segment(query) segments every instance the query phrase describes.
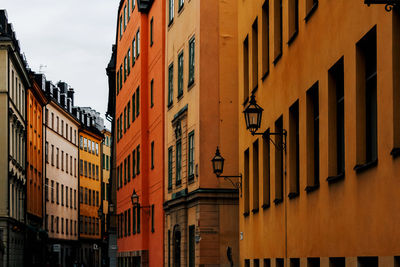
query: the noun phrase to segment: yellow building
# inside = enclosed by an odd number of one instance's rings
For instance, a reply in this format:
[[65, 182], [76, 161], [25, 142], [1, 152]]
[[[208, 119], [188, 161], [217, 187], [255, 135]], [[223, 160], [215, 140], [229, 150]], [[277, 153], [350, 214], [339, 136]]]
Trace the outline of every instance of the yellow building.
[[251, 135], [246, 126], [243, 114], [239, 115], [239, 144], [240, 170], [243, 174], [243, 195], [240, 202], [240, 263], [244, 266], [365, 266], [398, 266], [400, 251], [400, 228], [398, 224], [400, 217], [400, 203], [397, 199], [400, 186], [399, 171], [400, 119], [400, 18], [398, 10], [386, 12], [383, 5], [365, 5], [363, 1], [329, 0], [256, 0], [246, 1], [238, 0], [239, 66], [239, 99], [241, 112], [248, 106], [252, 96], [263, 111], [259, 133], [268, 131], [279, 135]]
[[83, 120], [82, 126], [79, 133], [79, 159], [80, 181], [79, 195], [80, 197], [80, 216], [79, 220], [80, 230], [81, 254], [81, 261], [86, 264], [98, 266], [101, 255], [101, 219], [98, 214], [101, 203], [101, 180], [102, 171], [100, 147], [103, 139], [103, 135], [98, 129], [93, 126], [92, 119], [88, 114], [84, 113], [80, 115]]

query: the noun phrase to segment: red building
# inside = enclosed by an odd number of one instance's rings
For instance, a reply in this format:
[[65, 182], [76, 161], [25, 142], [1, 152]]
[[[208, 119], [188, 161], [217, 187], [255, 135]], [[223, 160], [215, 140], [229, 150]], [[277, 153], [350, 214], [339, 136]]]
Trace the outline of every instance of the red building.
[[[161, 0], [148, 1], [140, 0], [124, 0], [120, 2], [118, 14], [116, 66], [115, 116], [114, 120], [116, 148], [115, 158], [117, 189], [117, 196], [116, 211], [118, 224], [117, 241], [118, 249], [117, 256], [118, 266], [163, 266], [163, 184], [164, 114], [163, 90], [164, 86], [165, 12], [165, 1]], [[135, 191], [137, 198], [132, 199]]]

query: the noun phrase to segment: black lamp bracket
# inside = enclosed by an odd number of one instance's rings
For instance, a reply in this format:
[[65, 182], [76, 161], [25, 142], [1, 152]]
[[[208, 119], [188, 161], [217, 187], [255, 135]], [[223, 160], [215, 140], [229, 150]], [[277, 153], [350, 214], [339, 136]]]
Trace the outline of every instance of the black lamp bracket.
[[388, 12], [392, 11], [395, 8], [399, 6], [400, 2], [399, 0], [364, 0], [364, 3], [368, 5], [369, 7], [372, 4], [384, 4], [385, 6], [385, 10]]
[[[231, 183], [234, 187], [240, 191], [240, 196], [242, 196], [242, 174], [234, 176], [218, 175], [217, 174], [217, 178], [223, 178]], [[233, 178], [236, 179], [238, 179], [238, 181], [234, 181], [232, 180]]]
[[[286, 152], [286, 143], [287, 131], [284, 129], [282, 129], [282, 132], [269, 132], [268, 130], [262, 133], [257, 133], [257, 132], [252, 134], [253, 136], [258, 135], [262, 135], [263, 137], [264, 138], [268, 140], [278, 149]], [[282, 142], [280, 143], [276, 142], [273, 140], [272, 140], [271, 136], [281, 136], [282, 138]]]

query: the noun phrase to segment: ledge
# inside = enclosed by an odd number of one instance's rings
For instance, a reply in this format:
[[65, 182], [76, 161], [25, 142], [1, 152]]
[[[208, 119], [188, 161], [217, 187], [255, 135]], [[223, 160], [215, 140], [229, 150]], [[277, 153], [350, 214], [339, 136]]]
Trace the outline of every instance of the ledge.
[[291, 199], [293, 199], [299, 196], [299, 193], [297, 192], [292, 192], [288, 194], [288, 198]]
[[335, 176], [331, 176], [327, 177], [326, 181], [330, 184], [343, 180], [345, 176], [345, 173], [343, 172]]
[[305, 190], [308, 194], [309, 193], [316, 191], [318, 188], [319, 190], [319, 183], [318, 185], [308, 186], [306, 186]]
[[361, 173], [376, 166], [377, 166], [378, 160], [378, 159], [362, 164], [358, 164], [354, 167], [354, 171], [355, 170], [357, 174]]

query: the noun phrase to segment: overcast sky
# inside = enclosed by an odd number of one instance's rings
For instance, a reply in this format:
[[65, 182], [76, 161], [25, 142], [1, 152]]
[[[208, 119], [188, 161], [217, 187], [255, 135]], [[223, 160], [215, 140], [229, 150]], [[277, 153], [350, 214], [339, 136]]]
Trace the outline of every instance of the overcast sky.
[[89, 106], [100, 112], [103, 118], [106, 110], [108, 94], [108, 83], [105, 69], [110, 59], [112, 45], [115, 41], [115, 34], [118, 0], [68, 0], [64, 1], [46, 0], [1, 0], [0, 9], [7, 9], [8, 19], [13, 25], [23, 53], [25, 53], [28, 63], [32, 70], [39, 72], [41, 64], [47, 79], [56, 83], [60, 80], [64, 81], [75, 89], [75, 105], [82, 106]]

